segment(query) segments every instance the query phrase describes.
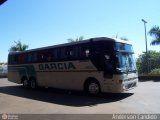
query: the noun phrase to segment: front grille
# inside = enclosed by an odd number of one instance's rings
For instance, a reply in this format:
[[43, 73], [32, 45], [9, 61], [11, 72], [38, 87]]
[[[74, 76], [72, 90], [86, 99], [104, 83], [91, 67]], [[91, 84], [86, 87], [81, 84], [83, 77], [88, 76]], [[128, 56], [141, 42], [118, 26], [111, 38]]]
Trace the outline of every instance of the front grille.
[[131, 81], [137, 79], [139, 77], [134, 77], [126, 79], [123, 81]]
[[132, 82], [134, 83], [130, 83], [126, 85], [127, 90], [128, 89], [136, 86], [136, 82]]

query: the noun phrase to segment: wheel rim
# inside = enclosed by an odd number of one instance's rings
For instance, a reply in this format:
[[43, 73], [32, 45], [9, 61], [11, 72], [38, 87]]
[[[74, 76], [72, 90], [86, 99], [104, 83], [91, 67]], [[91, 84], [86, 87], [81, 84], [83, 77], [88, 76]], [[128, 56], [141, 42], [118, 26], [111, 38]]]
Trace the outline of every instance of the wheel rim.
[[30, 87], [34, 89], [35, 87], [36, 89], [36, 84], [35, 80], [31, 80]]
[[99, 91], [99, 85], [96, 83], [90, 83], [89, 86], [89, 93], [93, 94], [97, 94]]
[[23, 82], [23, 85], [26, 89], [28, 86], [28, 80], [26, 78]]

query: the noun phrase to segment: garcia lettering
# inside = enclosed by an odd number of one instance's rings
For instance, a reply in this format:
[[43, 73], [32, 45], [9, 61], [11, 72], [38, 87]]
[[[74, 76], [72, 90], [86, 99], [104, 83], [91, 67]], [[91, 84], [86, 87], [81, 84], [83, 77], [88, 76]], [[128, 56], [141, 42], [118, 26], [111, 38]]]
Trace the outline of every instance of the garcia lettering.
[[76, 68], [72, 62], [64, 63], [60, 62], [62, 63], [49, 63], [39, 64], [39, 70], [72, 70], [76, 69]]

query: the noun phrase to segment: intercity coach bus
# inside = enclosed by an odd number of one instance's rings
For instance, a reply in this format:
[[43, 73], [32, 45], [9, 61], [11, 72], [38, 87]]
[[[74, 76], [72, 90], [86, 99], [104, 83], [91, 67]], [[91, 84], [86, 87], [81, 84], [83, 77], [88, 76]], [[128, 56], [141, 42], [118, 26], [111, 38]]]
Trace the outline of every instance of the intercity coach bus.
[[94, 94], [95, 95], [101, 92], [105, 92], [118, 93], [126, 91], [136, 87], [138, 80], [136, 66], [134, 56], [134, 52], [132, 48], [132, 44], [128, 41], [118, 39], [103, 37], [99, 37], [97, 38], [93, 38], [81, 41], [51, 46], [34, 49], [28, 50], [21, 52], [10, 52], [8, 56], [8, 80], [15, 83], [22, 84], [26, 88], [31, 88], [33, 89], [39, 86], [44, 87], [50, 87], [63, 89], [76, 90], [83, 90], [90, 94]]

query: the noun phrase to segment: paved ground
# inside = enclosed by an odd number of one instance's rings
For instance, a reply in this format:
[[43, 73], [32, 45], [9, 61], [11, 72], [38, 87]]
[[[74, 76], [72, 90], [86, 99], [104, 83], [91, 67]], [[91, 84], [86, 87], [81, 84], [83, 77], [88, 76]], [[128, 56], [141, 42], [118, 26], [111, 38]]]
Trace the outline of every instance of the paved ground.
[[8, 82], [7, 78], [0, 78], [0, 113], [12, 113], [16, 114], [23, 113], [32, 113], [37, 114], [41, 113], [45, 114], [56, 113], [61, 114], [65, 113], [74, 114], [83, 114], [101, 113], [99, 114], [114, 113], [160, 113], [160, 82], [155, 82], [151, 81], [145, 82], [140, 82], [138, 87], [126, 93], [116, 94], [102, 94], [101, 96], [97, 97], [90, 97], [83, 94], [83, 92], [76, 92], [74, 91], [70, 92], [62, 90], [48, 89], [29, 90], [25, 89], [21, 86], [10, 82]]

